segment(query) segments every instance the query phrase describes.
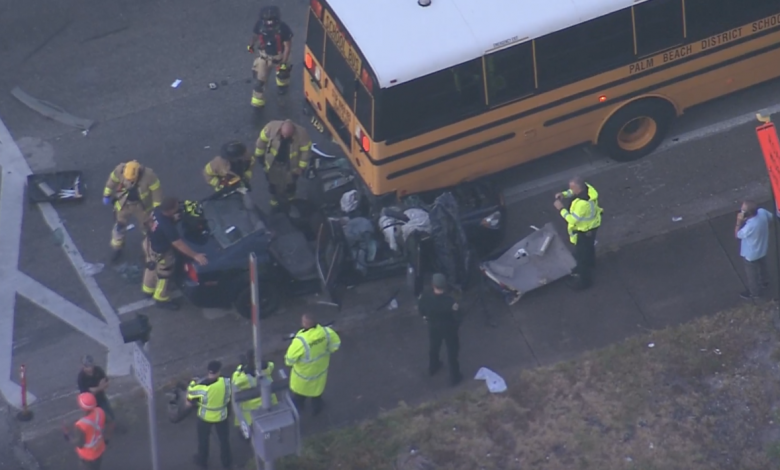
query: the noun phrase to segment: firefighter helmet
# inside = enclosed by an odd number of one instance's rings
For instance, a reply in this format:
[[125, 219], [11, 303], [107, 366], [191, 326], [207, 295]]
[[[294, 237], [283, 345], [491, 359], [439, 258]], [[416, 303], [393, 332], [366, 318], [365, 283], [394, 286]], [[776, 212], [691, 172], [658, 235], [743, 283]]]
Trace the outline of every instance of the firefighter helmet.
[[138, 178], [140, 171], [141, 167], [139, 161], [133, 160], [126, 163], [123, 171], [123, 175], [125, 179], [131, 182], [135, 182]]
[[247, 150], [246, 146], [242, 143], [237, 141], [231, 141], [222, 145], [221, 150], [221, 156], [229, 160], [233, 160], [238, 159], [242, 157], [246, 154]]
[[260, 18], [262, 22], [264, 27], [268, 29], [275, 29], [278, 27], [281, 20], [281, 14], [279, 6], [264, 6], [260, 11]]

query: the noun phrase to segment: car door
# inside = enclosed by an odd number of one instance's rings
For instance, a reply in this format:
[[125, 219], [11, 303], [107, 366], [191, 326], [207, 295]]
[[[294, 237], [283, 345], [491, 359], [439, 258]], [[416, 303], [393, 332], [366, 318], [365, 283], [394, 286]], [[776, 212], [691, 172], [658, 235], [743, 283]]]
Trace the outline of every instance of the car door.
[[340, 307], [345, 288], [339, 281], [345, 265], [347, 245], [343, 232], [338, 221], [328, 219], [319, 226], [316, 245], [316, 256], [317, 270], [321, 285], [322, 293], [326, 298], [327, 303]]

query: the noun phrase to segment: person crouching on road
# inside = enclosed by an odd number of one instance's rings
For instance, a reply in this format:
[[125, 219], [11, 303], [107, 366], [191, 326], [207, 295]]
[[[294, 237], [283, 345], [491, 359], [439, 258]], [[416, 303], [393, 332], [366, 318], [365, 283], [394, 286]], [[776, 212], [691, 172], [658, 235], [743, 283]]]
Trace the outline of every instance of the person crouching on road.
[[462, 379], [458, 358], [459, 350], [459, 342], [458, 331], [460, 324], [460, 318], [459, 305], [454, 298], [446, 293], [447, 285], [446, 278], [443, 274], [435, 273], [432, 279], [432, 290], [423, 293], [418, 302], [418, 311], [428, 325], [429, 333], [429, 375], [434, 376], [440, 369], [442, 364], [440, 360], [440, 350], [443, 342], [446, 348], [451, 385], [456, 386]]
[[299, 411], [303, 410], [307, 398], [311, 398], [313, 405], [313, 415], [318, 415], [322, 411], [324, 404], [322, 397], [326, 384], [331, 353], [335, 352], [340, 348], [341, 342], [339, 335], [330, 327], [319, 325], [312, 314], [303, 314], [302, 319], [302, 329], [297, 332], [288, 349], [285, 358], [286, 365], [291, 367], [290, 388], [294, 404]]
[[772, 214], [752, 201], [744, 201], [737, 215], [735, 230], [735, 237], [740, 240], [740, 255], [744, 261], [748, 289], [740, 294], [744, 300], [758, 300], [763, 290], [768, 287], [767, 261], [766, 257], [768, 249], [770, 226], [772, 219]]
[[[577, 264], [570, 277], [570, 286], [575, 289], [586, 289], [592, 285], [592, 271], [595, 266], [595, 250], [596, 234], [601, 222], [603, 209], [599, 206], [598, 193], [594, 187], [587, 183], [580, 177], [575, 177], [569, 183], [569, 189], [555, 195], [554, 206], [566, 222], [570, 241], [574, 246], [574, 256]], [[563, 198], [571, 198], [570, 208], [566, 209], [563, 203]]]
[[192, 380], [189, 385], [187, 394], [188, 406], [197, 406], [197, 428], [198, 444], [197, 453], [194, 458], [195, 464], [202, 468], [206, 468], [208, 464], [209, 444], [211, 429], [215, 428], [220, 446], [220, 458], [223, 469], [228, 469], [232, 468], [232, 457], [229, 439], [229, 425], [228, 421], [229, 405], [231, 395], [230, 388], [230, 380], [220, 376], [221, 362], [215, 360], [208, 364], [206, 378], [199, 380]]
[[203, 173], [207, 183], [213, 187], [215, 191], [219, 191], [226, 187], [235, 186], [250, 189], [250, 182], [253, 175], [253, 169], [255, 162], [255, 158], [248, 151], [246, 146], [242, 142], [233, 141], [222, 145], [220, 155], [211, 160], [205, 167]]
[[[255, 365], [254, 349], [250, 349], [242, 359], [242, 364], [239, 365], [232, 376], [232, 382], [238, 391], [246, 390], [257, 387], [260, 376], [257, 372]], [[259, 397], [240, 403], [244, 418], [248, 425], [252, 425], [252, 420], [251, 411], [258, 409], [262, 406], [262, 397]], [[272, 376], [275, 366], [273, 362], [263, 361], [261, 374], [272, 381]], [[271, 401], [273, 405], [278, 404], [278, 399], [274, 393]], [[238, 416], [235, 416], [235, 426], [240, 427], [240, 420]]]
[[149, 215], [153, 208], [159, 206], [162, 200], [162, 193], [160, 181], [151, 168], [142, 166], [138, 161], [133, 160], [128, 162], [119, 164], [110, 174], [105, 185], [103, 196], [103, 205], [113, 205], [116, 221], [112, 230], [111, 245], [112, 251], [111, 262], [115, 262], [120, 258], [124, 244], [126, 231], [131, 217], [135, 218], [140, 230], [146, 235], [146, 225]]
[[78, 395], [78, 405], [84, 412], [84, 416], [78, 419], [71, 430], [66, 430], [64, 436], [67, 441], [74, 445], [79, 461], [81, 470], [100, 470], [102, 459], [106, 446], [104, 438], [106, 414], [98, 405], [93, 393], [86, 392]]
[[174, 197], [166, 197], [161, 205], [153, 210], [149, 222], [149, 231], [143, 243], [143, 248], [146, 263], [142, 287], [144, 294], [154, 299], [158, 307], [170, 310], [177, 310], [180, 306], [170, 298], [169, 293], [170, 282], [175, 270], [176, 257], [174, 249], [188, 257], [193, 259], [200, 265], [207, 265], [207, 259], [205, 255], [194, 251], [180, 239], [177, 222], [180, 215], [179, 200]]

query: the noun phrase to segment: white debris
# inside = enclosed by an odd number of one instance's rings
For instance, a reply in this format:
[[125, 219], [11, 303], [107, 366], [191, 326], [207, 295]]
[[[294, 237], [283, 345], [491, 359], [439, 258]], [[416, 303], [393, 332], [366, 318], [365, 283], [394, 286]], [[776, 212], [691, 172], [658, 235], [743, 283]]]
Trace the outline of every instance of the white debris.
[[683, 218], [681, 217], [672, 217], [672, 221], [675, 222], [679, 222], [683, 220]]
[[648, 346], [649, 348], [653, 348], [655, 347], [655, 343], [649, 343]]
[[179, 86], [182, 82], [182, 80], [178, 79], [176, 79], [171, 85], [172, 88], [178, 88]]
[[720, 355], [723, 353], [718, 349], [714, 349], [713, 353], [714, 352], [716, 355]]
[[396, 299], [394, 298], [393, 298], [388, 305], [388, 309], [390, 310], [394, 310], [398, 308], [399, 305]]
[[134, 224], [130, 224], [126, 226], [126, 231], [134, 230], [135, 226]]
[[83, 273], [87, 276], [93, 276], [100, 273], [104, 269], [104, 264], [100, 263], [93, 264], [89, 263], [84, 263], [81, 269]]
[[83, 136], [87, 136], [89, 132], [89, 131], [90, 130], [86, 129], [81, 132]]
[[474, 378], [476, 380], [485, 380], [488, 388], [491, 393], [501, 393], [507, 390], [506, 383], [502, 377], [493, 371], [482, 366], [477, 372]]

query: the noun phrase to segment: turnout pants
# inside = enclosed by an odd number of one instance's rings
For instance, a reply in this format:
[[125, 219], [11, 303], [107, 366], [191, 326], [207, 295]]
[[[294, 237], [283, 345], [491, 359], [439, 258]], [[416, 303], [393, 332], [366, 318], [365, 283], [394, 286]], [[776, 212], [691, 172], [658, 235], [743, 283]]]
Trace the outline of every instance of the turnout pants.
[[286, 203], [295, 198], [297, 187], [297, 181], [293, 174], [286, 165], [275, 163], [266, 171], [269, 192], [271, 196], [270, 201], [272, 208], [278, 207], [282, 203]]
[[590, 286], [592, 282], [592, 271], [595, 267], [595, 244], [597, 229], [594, 229], [587, 232], [579, 232], [577, 235], [577, 241], [574, 247], [574, 255], [576, 263], [573, 273], [577, 279], [575, 281], [579, 283], [578, 287], [585, 288]]
[[208, 422], [198, 419], [197, 422], [197, 435], [198, 445], [196, 458], [198, 465], [204, 468], [208, 465], [209, 445], [211, 429], [214, 428], [219, 441], [220, 451], [220, 460], [223, 468], [227, 469], [232, 467], [232, 457], [229, 439], [229, 424], [227, 419], [217, 422]]
[[458, 355], [459, 355], [459, 340], [457, 330], [429, 327], [429, 372], [431, 375], [437, 372], [441, 368], [440, 353], [442, 343], [445, 344], [450, 378], [454, 383], [461, 378]]
[[[264, 94], [264, 90], [268, 77], [270, 71], [274, 69], [282, 63], [282, 55], [270, 56], [261, 52], [254, 61], [252, 69], [255, 82], [252, 96], [251, 105], [258, 108], [265, 106]], [[280, 79], [277, 75], [276, 80], [276, 84], [278, 88], [283, 89], [289, 85], [290, 78]]]
[[124, 245], [126, 230], [131, 218], [135, 218], [137, 225], [145, 235], [146, 225], [149, 215], [141, 202], [127, 202], [115, 210], [115, 217], [116, 221], [112, 230], [111, 247], [115, 250], [121, 250]]
[[175, 254], [172, 248], [165, 253], [160, 254], [153, 251], [148, 237], [146, 237], [143, 244], [143, 248], [146, 264], [143, 279], [143, 292], [148, 295], [152, 295], [154, 299], [159, 302], [165, 302], [170, 301], [169, 291], [169, 287], [174, 271], [176, 259]]

